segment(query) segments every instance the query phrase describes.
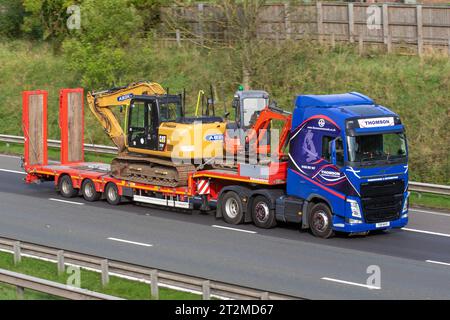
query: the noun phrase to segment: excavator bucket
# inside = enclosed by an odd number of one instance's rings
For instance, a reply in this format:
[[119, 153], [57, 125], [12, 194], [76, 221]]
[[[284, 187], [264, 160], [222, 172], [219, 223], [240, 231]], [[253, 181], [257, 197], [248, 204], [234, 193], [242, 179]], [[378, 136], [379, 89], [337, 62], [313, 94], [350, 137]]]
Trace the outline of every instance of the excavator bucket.
[[66, 164], [84, 162], [84, 97], [82, 88], [78, 88], [74, 89], [60, 89], [60, 112], [59, 123], [61, 131], [61, 164]]
[[22, 95], [23, 103], [23, 111], [22, 115], [24, 138], [25, 138], [24, 151], [24, 168], [26, 169], [31, 166], [38, 165], [48, 165], [47, 142], [47, 99], [48, 95], [47, 91], [38, 90], [36, 91], [24, 91]]

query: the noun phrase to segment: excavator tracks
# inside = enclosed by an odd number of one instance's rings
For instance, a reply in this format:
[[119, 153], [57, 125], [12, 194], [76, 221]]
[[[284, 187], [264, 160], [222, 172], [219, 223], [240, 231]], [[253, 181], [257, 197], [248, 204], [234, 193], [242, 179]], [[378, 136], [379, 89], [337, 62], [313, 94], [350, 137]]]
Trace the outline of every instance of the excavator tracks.
[[188, 177], [190, 173], [195, 171], [195, 166], [191, 164], [177, 164], [167, 160], [153, 157], [144, 157], [129, 155], [121, 155], [112, 160], [111, 166], [111, 174], [116, 178], [141, 183], [146, 183], [160, 186], [171, 187], [176, 187], [188, 185]]

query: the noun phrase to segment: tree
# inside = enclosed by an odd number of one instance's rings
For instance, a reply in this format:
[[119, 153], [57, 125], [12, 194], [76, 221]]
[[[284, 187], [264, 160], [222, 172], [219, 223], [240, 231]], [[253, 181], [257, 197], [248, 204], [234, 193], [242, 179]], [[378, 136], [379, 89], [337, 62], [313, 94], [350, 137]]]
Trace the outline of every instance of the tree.
[[69, 61], [69, 67], [80, 74], [83, 86], [91, 88], [99, 86], [110, 86], [121, 82], [125, 74], [129, 73], [130, 61], [128, 57], [128, 51], [140, 34], [144, 22], [132, 4], [122, 0], [84, 0], [81, 9], [81, 29], [75, 31], [73, 35], [64, 41], [63, 50]]
[[11, 37], [19, 37], [21, 32], [20, 27], [23, 21], [24, 9], [21, 2], [16, 0], [2, 0], [2, 3], [0, 5], [0, 35]]
[[25, 13], [25, 15], [22, 26], [22, 30], [33, 38], [46, 40], [52, 43], [55, 49], [58, 50], [62, 42], [69, 32], [66, 23], [69, 16], [66, 9], [71, 5], [80, 4], [80, 1], [58, 0], [23, 0], [23, 6]]

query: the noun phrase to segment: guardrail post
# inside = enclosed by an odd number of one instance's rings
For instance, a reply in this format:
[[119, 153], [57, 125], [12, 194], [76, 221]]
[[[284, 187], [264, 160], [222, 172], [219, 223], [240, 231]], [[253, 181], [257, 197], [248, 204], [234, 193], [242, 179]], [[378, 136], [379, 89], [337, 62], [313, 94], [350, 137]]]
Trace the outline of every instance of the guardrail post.
[[159, 300], [159, 295], [158, 276], [158, 270], [152, 270], [150, 271], [151, 289], [151, 295], [152, 299]]
[[261, 300], [269, 300], [269, 294], [268, 292], [265, 292], [261, 293]]
[[210, 282], [211, 281], [207, 280], [202, 283], [202, 296], [203, 300], [210, 300]]
[[16, 241], [13, 243], [14, 261], [14, 265], [16, 265], [21, 262], [21, 247], [20, 241]]
[[65, 271], [64, 255], [64, 251], [62, 250], [58, 250], [57, 253], [57, 267], [58, 275], [62, 275]]
[[16, 288], [16, 299], [19, 300], [23, 300], [24, 298], [24, 289], [25, 291], [24, 287], [18, 286]]
[[105, 259], [101, 261], [101, 274], [102, 286], [107, 286], [109, 283], [109, 266], [108, 261], [109, 260]]

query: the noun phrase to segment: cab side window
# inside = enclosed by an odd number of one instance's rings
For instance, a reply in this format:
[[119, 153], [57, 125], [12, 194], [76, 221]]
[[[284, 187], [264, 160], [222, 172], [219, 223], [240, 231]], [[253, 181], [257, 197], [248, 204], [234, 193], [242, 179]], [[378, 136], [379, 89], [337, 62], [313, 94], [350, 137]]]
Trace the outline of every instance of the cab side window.
[[336, 151], [336, 165], [340, 167], [344, 166], [344, 148], [342, 139], [340, 137], [338, 138], [337, 138], [335, 143]]
[[329, 162], [331, 162], [331, 155], [330, 142], [335, 138], [333, 137], [324, 135], [322, 138], [322, 155], [321, 153], [322, 158]]

